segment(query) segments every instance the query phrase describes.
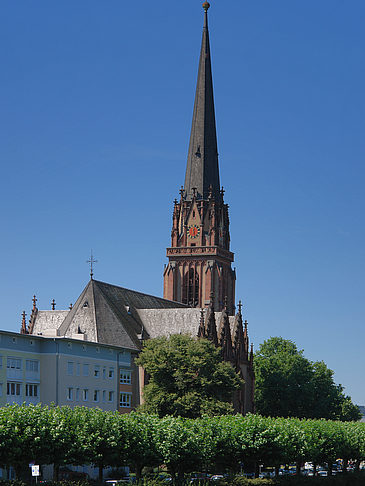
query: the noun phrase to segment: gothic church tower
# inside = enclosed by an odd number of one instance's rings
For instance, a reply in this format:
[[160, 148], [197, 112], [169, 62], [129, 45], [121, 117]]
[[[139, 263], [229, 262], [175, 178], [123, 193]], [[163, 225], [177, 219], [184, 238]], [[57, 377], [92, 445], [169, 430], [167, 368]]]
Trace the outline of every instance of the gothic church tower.
[[197, 307], [204, 308], [209, 306], [212, 298], [215, 311], [220, 311], [225, 307], [229, 315], [233, 315], [235, 308], [235, 272], [231, 266], [234, 256], [230, 249], [229, 217], [228, 206], [224, 201], [224, 190], [220, 188], [219, 167], [210, 50], [208, 24], [208, 15], [209, 3], [204, 2], [204, 23], [194, 108], [184, 187], [180, 191], [180, 200], [174, 200], [173, 223], [171, 237], [171, 247], [166, 249], [169, 262], [164, 271], [164, 298]]

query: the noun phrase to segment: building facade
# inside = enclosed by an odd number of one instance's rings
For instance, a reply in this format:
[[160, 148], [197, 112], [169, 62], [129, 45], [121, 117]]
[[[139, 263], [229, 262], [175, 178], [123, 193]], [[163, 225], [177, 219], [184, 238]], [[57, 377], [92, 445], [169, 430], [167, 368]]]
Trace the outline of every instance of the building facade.
[[136, 405], [138, 401], [133, 393], [133, 367], [131, 350], [115, 346], [64, 338], [54, 338], [0, 331], [0, 406], [13, 403], [22, 404], [48, 404], [75, 406], [98, 407], [102, 409], [111, 411], [118, 410], [123, 413], [130, 412]]

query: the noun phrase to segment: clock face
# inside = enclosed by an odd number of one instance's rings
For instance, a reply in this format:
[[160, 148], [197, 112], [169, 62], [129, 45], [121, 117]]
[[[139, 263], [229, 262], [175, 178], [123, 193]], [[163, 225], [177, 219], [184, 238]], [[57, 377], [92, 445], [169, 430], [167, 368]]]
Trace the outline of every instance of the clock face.
[[193, 239], [198, 237], [200, 233], [200, 227], [195, 224], [188, 226], [188, 236]]

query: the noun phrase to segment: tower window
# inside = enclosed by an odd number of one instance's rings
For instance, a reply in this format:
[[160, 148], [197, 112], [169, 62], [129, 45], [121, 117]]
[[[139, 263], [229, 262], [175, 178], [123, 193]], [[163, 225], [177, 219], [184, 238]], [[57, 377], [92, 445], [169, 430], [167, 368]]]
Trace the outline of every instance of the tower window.
[[195, 269], [191, 268], [184, 276], [182, 302], [193, 307], [198, 306], [199, 300], [199, 276]]

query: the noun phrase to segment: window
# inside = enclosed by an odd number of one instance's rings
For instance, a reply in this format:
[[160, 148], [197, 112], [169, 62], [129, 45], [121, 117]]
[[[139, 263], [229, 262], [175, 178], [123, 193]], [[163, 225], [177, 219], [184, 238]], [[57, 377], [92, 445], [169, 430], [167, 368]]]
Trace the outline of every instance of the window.
[[21, 362], [22, 360], [17, 358], [9, 357], [7, 359], [7, 368], [10, 369], [16, 369], [20, 370], [21, 368]]
[[131, 371], [129, 370], [121, 369], [120, 372], [120, 383], [123, 384], [131, 384]]
[[29, 397], [38, 397], [38, 385], [36, 384], [26, 384], [26, 396]]
[[113, 402], [114, 398], [114, 391], [109, 391], [108, 394], [108, 400], [109, 402]]
[[87, 364], [83, 364], [83, 376], [88, 376], [89, 374], [89, 365]]
[[88, 389], [83, 389], [83, 401], [88, 401]]
[[67, 390], [67, 400], [73, 400], [73, 388], [71, 387], [70, 386]]
[[72, 362], [68, 362], [68, 363], [67, 369], [68, 375], [72, 376], [73, 375], [74, 367], [74, 363]]
[[7, 395], [14, 396], [20, 396], [21, 392], [21, 383], [7, 382]]
[[199, 275], [195, 268], [191, 268], [184, 276], [183, 283], [182, 295], [182, 299], [183, 303], [187, 304], [193, 307], [197, 306], [199, 299]]
[[106, 368], [103, 368], [103, 379], [106, 379]]
[[100, 378], [100, 366], [96, 365], [94, 368], [94, 377], [98, 378], [99, 376]]
[[80, 376], [80, 363], [77, 363], [76, 366], [76, 376]]
[[100, 391], [98, 390], [94, 390], [94, 402], [98, 402], [100, 399]]
[[38, 373], [39, 369], [39, 361], [37, 360], [26, 360], [26, 371], [37, 373]]
[[126, 393], [120, 393], [120, 407], [125, 408], [130, 408], [131, 406], [131, 395]]
[[114, 368], [109, 368], [108, 378], [109, 376], [109, 378], [113, 378], [114, 376]]
[[103, 390], [103, 402], [107, 401], [106, 400], [106, 390]]
[[76, 388], [75, 400], [78, 401], [79, 401], [80, 389], [78, 388]]

